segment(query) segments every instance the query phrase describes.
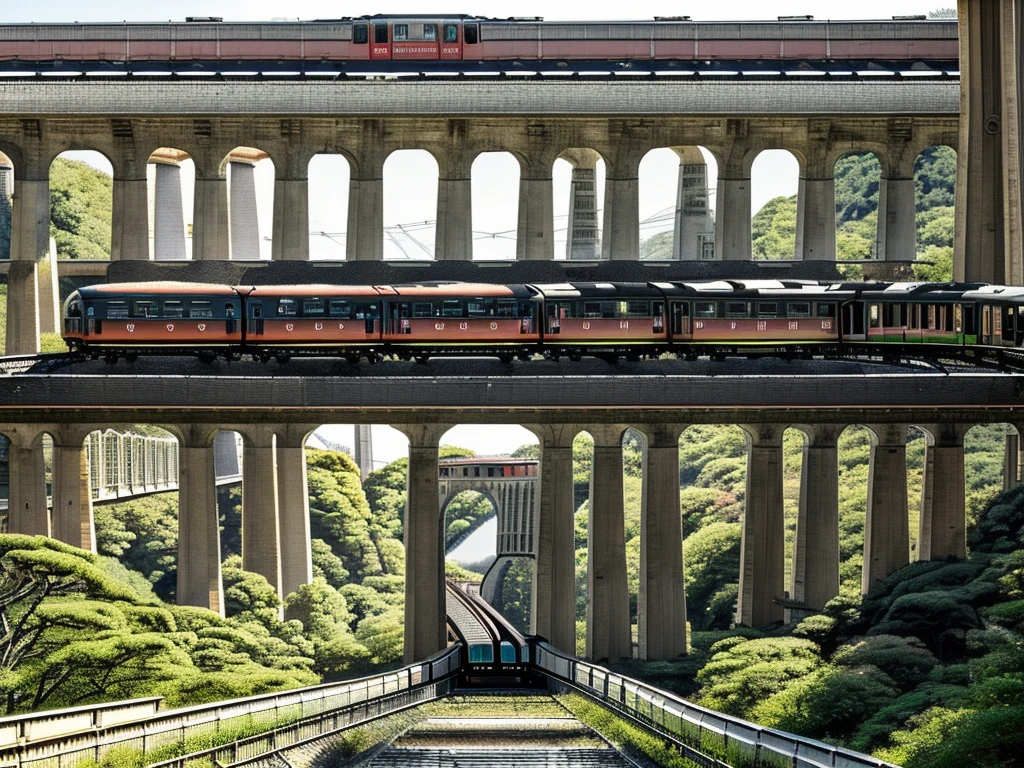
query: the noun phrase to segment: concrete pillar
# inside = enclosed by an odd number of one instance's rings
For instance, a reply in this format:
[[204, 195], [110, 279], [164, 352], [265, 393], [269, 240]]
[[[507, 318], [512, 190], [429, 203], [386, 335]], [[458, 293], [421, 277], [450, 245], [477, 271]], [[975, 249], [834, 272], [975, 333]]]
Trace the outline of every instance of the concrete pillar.
[[1020, 477], [1020, 468], [1019, 432], [1010, 426], [1005, 436], [1003, 475], [1003, 491], [1010, 490], [1018, 484]]
[[228, 213], [231, 260], [258, 260], [260, 256], [260, 237], [255, 180], [255, 162], [232, 160], [229, 162], [228, 181]]
[[882, 178], [880, 182], [878, 216], [878, 225], [879, 259], [887, 261], [912, 261], [916, 258], [915, 183], [913, 178]]
[[12, 258], [11, 249], [11, 230], [12, 216], [11, 197], [13, 193], [13, 168], [7, 161], [5, 157], [0, 156], [0, 260], [8, 260]]
[[602, 260], [628, 260], [635, 261], [639, 259], [639, 204], [638, 161], [627, 160], [614, 165], [606, 164], [605, 195], [602, 246]]
[[364, 483], [373, 468], [372, 427], [368, 424], [355, 424], [354, 429], [354, 460], [360, 471], [361, 479]]
[[838, 497], [838, 456], [837, 443], [844, 426], [823, 424], [801, 427], [806, 436], [803, 451], [799, 504], [793, 556], [793, 601], [804, 604], [810, 612], [820, 611], [827, 602], [839, 594], [839, 520]]
[[572, 441], [579, 428], [574, 425], [535, 425], [527, 427], [541, 440], [541, 471], [539, 513], [536, 523], [536, 558], [531, 607], [531, 632], [543, 636], [555, 647], [565, 652], [575, 653], [575, 555], [572, 465]]
[[282, 597], [281, 564], [281, 540], [278, 501], [279, 497], [278, 488], [277, 459], [275, 452], [275, 429], [271, 426], [255, 426], [244, 430], [242, 498], [242, 549], [243, 569], [263, 575]]
[[836, 222], [834, 178], [817, 178], [801, 177], [799, 181], [795, 258], [806, 261], [829, 260], [836, 261]]
[[643, 460], [640, 567], [638, 601], [638, 627], [639, 657], [648, 660], [672, 659], [687, 652], [686, 611], [682, 549], [682, 532], [679, 501], [679, 437], [684, 427], [677, 425], [652, 425], [644, 428], [646, 439]]
[[215, 167], [204, 176], [200, 176], [198, 161], [195, 182], [193, 226], [193, 260], [227, 260], [229, 256], [227, 183], [225, 178], [219, 175]]
[[724, 178], [720, 172], [717, 187], [715, 230], [716, 258], [725, 261], [750, 261], [752, 257], [751, 238], [751, 214], [750, 177]]
[[49, 227], [50, 223], [48, 169], [36, 170], [28, 167], [25, 178], [16, 178], [12, 210], [11, 243], [12, 262], [9, 266], [6, 338], [6, 355], [35, 354], [39, 353], [39, 312], [38, 263], [49, 254]]
[[707, 167], [699, 148], [695, 147], [673, 148], [680, 160], [677, 179], [677, 186], [672, 259], [676, 260], [697, 261], [704, 259], [705, 242], [714, 245], [714, 224], [709, 211], [708, 196]]
[[1022, 38], [1024, 4], [1011, 0], [958, 0], [961, 84], [960, 123], [956, 193], [956, 229], [954, 241], [954, 279], [1012, 285], [1024, 285], [1024, 208], [1021, 203], [1024, 180], [1024, 161], [1021, 154], [1022, 134], [1021, 105], [1024, 101]]
[[292, 174], [287, 178], [283, 173], [279, 176], [275, 176], [271, 258], [276, 261], [288, 260], [309, 261], [309, 234], [308, 179], [304, 175]]
[[8, 532], [18, 534], [51, 536], [46, 488], [44, 453], [41, 436], [26, 445], [14, 440], [9, 440], [9, 488], [8, 511]]
[[346, 260], [351, 261], [370, 260], [379, 261], [383, 260], [383, 159], [374, 155], [360, 158], [358, 163], [351, 166], [346, 247]]
[[153, 255], [155, 261], [178, 261], [185, 260], [187, 256], [181, 178], [181, 166], [176, 162], [153, 162], [155, 177], [154, 181], [153, 226]]
[[572, 164], [566, 246], [566, 260], [596, 260], [600, 258], [600, 247], [596, 182], [597, 182], [596, 166], [601, 157], [596, 151], [584, 148], [569, 150], [560, 156]]
[[456, 158], [445, 158], [439, 169], [436, 222], [437, 226], [435, 244], [435, 260], [457, 260], [468, 261], [473, 259], [472, 232], [472, 192], [471, 169], [464, 160], [465, 155], [460, 155]]
[[963, 440], [969, 425], [953, 424], [922, 425], [926, 436], [926, 447], [923, 472], [917, 555], [918, 561], [943, 560], [951, 557], [962, 559], [966, 558], [966, 525], [964, 451]]
[[294, 592], [302, 585], [311, 583], [313, 577], [311, 557], [311, 541], [305, 445], [306, 438], [313, 426], [288, 424], [278, 436], [276, 448], [278, 469], [278, 483], [281, 544], [281, 566], [282, 594], [286, 596]]
[[198, 425], [185, 425], [180, 428], [184, 437], [180, 450], [178, 488], [179, 513], [178, 532], [177, 604], [207, 608], [224, 616], [224, 607], [213, 438], [208, 428]]
[[110, 261], [149, 261], [149, 236], [148, 182], [143, 164], [141, 173], [134, 170], [134, 163], [128, 163], [129, 168], [115, 174], [113, 182], [111, 248]]
[[909, 562], [909, 528], [907, 498], [906, 448], [907, 427], [904, 423], [867, 425], [871, 432], [871, 443], [868, 487], [864, 561], [862, 575], [862, 591], [866, 594], [874, 581], [884, 578]]
[[52, 527], [54, 539], [96, 553], [95, 531], [89, 477], [89, 470], [84, 442], [87, 434], [78, 430], [58, 431], [53, 433]]
[[613, 660], [632, 657], [632, 646], [624, 535], [623, 465], [622, 436], [625, 429], [624, 425], [601, 425], [588, 428], [595, 441], [591, 476], [588, 533], [587, 615], [586, 657], [593, 660]]
[[784, 598], [785, 530], [783, 511], [782, 448], [783, 425], [765, 424], [742, 426], [748, 437], [748, 449], [745, 509], [742, 532], [739, 596], [737, 610], [737, 623], [749, 626], [761, 626], [783, 621], [785, 608], [775, 601]]
[[56, 248], [55, 240], [51, 238], [49, 254], [37, 263], [37, 280], [39, 296], [39, 333], [59, 333], [63, 328], [62, 307], [59, 296], [59, 289]]
[[444, 577], [444, 549], [438, 479], [439, 440], [451, 425], [422, 424], [418, 425], [392, 425], [409, 437], [409, 457], [406, 507], [403, 530], [406, 557], [404, 658], [406, 663], [423, 660], [446, 646], [446, 611]]
[[535, 169], [524, 167], [519, 184], [518, 222], [517, 233], [517, 260], [552, 260], [554, 245], [553, 220], [553, 198], [551, 172], [551, 164]]

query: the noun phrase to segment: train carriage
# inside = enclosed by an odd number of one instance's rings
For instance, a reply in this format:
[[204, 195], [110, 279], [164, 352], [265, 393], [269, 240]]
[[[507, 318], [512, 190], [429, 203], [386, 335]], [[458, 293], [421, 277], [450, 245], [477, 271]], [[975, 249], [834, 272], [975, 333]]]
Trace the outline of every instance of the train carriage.
[[661, 290], [649, 283], [575, 283], [539, 284], [534, 286], [544, 297], [545, 309], [544, 342], [553, 348], [566, 347], [572, 350], [591, 351], [605, 349], [609, 351], [631, 350], [639, 346], [664, 346], [669, 339], [665, 314], [665, 297]]
[[[881, 343], [959, 345], [977, 342], [975, 302], [964, 300], [978, 284], [926, 283], [902, 282], [862, 291], [856, 303], [856, 310], [863, 313], [863, 339], [868, 342]], [[861, 336], [850, 334], [849, 341], [857, 341]]]
[[965, 291], [962, 296], [965, 307], [974, 305], [974, 328], [965, 330], [965, 334], [973, 329], [975, 335], [969, 335], [964, 339], [967, 344], [977, 343], [982, 345], [1004, 347], [1024, 347], [1024, 319], [1020, 316], [1024, 308], [1024, 287], [1006, 286], [977, 285], [971, 290]]

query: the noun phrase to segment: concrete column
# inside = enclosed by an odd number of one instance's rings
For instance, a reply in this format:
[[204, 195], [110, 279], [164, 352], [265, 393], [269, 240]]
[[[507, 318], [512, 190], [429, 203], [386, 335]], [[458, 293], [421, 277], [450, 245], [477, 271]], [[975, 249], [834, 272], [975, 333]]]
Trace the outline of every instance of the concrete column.
[[255, 181], [255, 163], [246, 161], [233, 160], [229, 161], [228, 183], [228, 215], [230, 239], [230, 260], [258, 260], [260, 256], [260, 236]]
[[839, 520], [838, 497], [838, 439], [843, 429], [843, 425], [815, 425], [800, 428], [805, 432], [798, 515], [793, 556], [793, 600], [804, 605], [812, 612], [820, 611], [828, 601], [839, 594]]
[[10, 439], [9, 444], [9, 479], [8, 532], [18, 534], [51, 536], [47, 501], [44, 454], [41, 436], [26, 445]]
[[208, 428], [198, 425], [183, 425], [181, 430], [184, 437], [180, 450], [178, 489], [179, 511], [179, 530], [177, 584], [177, 604], [203, 607], [224, 615], [224, 607], [213, 438]]
[[7, 161], [5, 157], [0, 156], [0, 260], [8, 260], [12, 258], [11, 249], [11, 229], [12, 217], [11, 196], [13, 192], [13, 168]]
[[703, 257], [703, 248], [702, 241], [714, 243], [714, 224], [711, 218], [708, 202], [707, 166], [698, 147], [683, 147], [674, 149], [680, 160], [677, 179], [677, 192], [674, 227], [673, 249], [672, 260], [700, 261]]
[[473, 259], [472, 234], [472, 193], [471, 170], [462, 159], [461, 154], [458, 159], [445, 159], [439, 171], [436, 221], [437, 225], [434, 260], [457, 260], [468, 261]]
[[862, 591], [866, 594], [874, 581], [884, 578], [909, 562], [909, 529], [907, 497], [906, 448], [907, 426], [902, 424], [867, 425], [871, 432], [871, 442], [866, 521], [864, 562], [862, 574]]
[[154, 200], [153, 211], [154, 261], [178, 261], [185, 260], [187, 256], [181, 178], [181, 166], [176, 162], [154, 162]]
[[602, 246], [602, 259], [611, 260], [628, 260], [635, 261], [639, 259], [639, 205], [638, 162], [624, 162], [617, 165], [606, 164], [605, 195]]
[[782, 460], [782, 440], [784, 425], [767, 424], [742, 426], [748, 437], [748, 448], [745, 509], [742, 532], [739, 594], [737, 610], [737, 623], [749, 626], [769, 625], [784, 619], [784, 607], [775, 601], [784, 598], [785, 532], [783, 509]]
[[227, 183], [225, 178], [219, 175], [215, 167], [209, 175], [200, 177], [198, 163], [195, 181], [193, 227], [193, 260], [227, 260], [229, 256]]
[[965, 481], [963, 440], [969, 425], [953, 424], [923, 425], [927, 441], [923, 472], [917, 555], [918, 561], [944, 560], [950, 557], [964, 559], [966, 555]]
[[373, 470], [373, 460], [372, 437], [371, 425], [367, 424], [358, 424], [354, 426], [354, 460], [360, 471], [361, 479], [364, 483], [368, 476]]
[[806, 261], [829, 260], [836, 261], [836, 223], [834, 178], [811, 178], [801, 177], [799, 181], [795, 258]]
[[39, 335], [40, 331], [39, 308], [38, 263], [49, 254], [49, 190], [48, 169], [34, 171], [28, 168], [26, 178], [16, 177], [12, 209], [11, 244], [12, 261], [9, 265], [6, 340], [6, 354], [12, 355], [39, 353]]
[[346, 260], [351, 261], [370, 260], [383, 261], [383, 159], [374, 155], [360, 158], [358, 163], [351, 165], [346, 248]]
[[594, 452], [591, 476], [588, 532], [587, 607], [586, 656], [593, 660], [613, 660], [632, 657], [632, 647], [625, 551], [624, 527], [622, 445], [623, 425], [599, 425], [588, 429], [594, 439]]
[[575, 653], [575, 556], [572, 466], [572, 440], [579, 429], [574, 425], [528, 425], [541, 441], [541, 468], [539, 514], [536, 521], [536, 559], [531, 606], [531, 632], [543, 636], [555, 647], [565, 652]]
[[560, 157], [572, 164], [566, 244], [566, 260], [596, 260], [600, 258], [600, 241], [599, 237], [596, 164], [601, 158], [597, 152], [590, 149], [583, 148], [566, 151]]
[[58, 430], [53, 435], [52, 529], [54, 538], [62, 542], [96, 553], [95, 531], [89, 477], [89, 470], [84, 442], [87, 435], [79, 430], [63, 432]]
[[311, 541], [305, 445], [306, 438], [315, 426], [289, 424], [285, 426], [277, 441], [278, 484], [281, 543], [281, 564], [282, 594], [286, 596], [294, 592], [302, 585], [311, 583], [313, 577], [311, 557]]
[[130, 167], [125, 173], [126, 177], [119, 178], [116, 174], [113, 183], [111, 247], [110, 261], [149, 261], [149, 236], [148, 181], [145, 174], [145, 164], [140, 174]]
[[446, 612], [444, 578], [444, 551], [438, 478], [439, 440], [451, 425], [424, 424], [420, 425], [392, 425], [408, 436], [410, 442], [406, 507], [403, 530], [406, 558], [404, 659], [407, 664], [424, 659], [445, 647], [446, 637]]
[[[553, 196], [550, 164], [547, 168], [534, 171], [525, 168], [519, 182], [519, 194], [517, 240], [517, 260], [552, 260], [554, 245], [553, 220]], [[537, 176], [529, 175], [536, 172]]]
[[1018, 484], [1020, 476], [1019, 432], [1012, 427], [1007, 429], [1005, 439], [1003, 473], [1003, 491], [1010, 490]]
[[879, 192], [878, 223], [879, 259], [887, 261], [912, 261], [916, 258], [915, 185], [913, 178], [881, 178]]
[[672, 659], [687, 652], [686, 611], [682, 549], [682, 532], [679, 501], [679, 437], [684, 427], [677, 425], [653, 425], [644, 428], [646, 439], [643, 461], [640, 570], [638, 600], [638, 624], [639, 658], [651, 660]]
[[1022, 3], [1009, 0], [958, 0], [961, 84], [960, 131], [956, 193], [956, 229], [954, 243], [954, 279], [1012, 285], [1024, 284], [1024, 209], [1021, 204], [1024, 169], [1021, 152], [1022, 134], [1021, 105], [1024, 101], [1024, 84], [1022, 56]]
[[263, 575], [282, 597], [281, 564], [281, 540], [278, 501], [279, 497], [278, 488], [277, 459], [275, 452], [275, 431], [273, 426], [255, 426], [244, 430], [242, 498], [242, 557], [244, 570]]
[[276, 261], [288, 260], [309, 261], [309, 235], [308, 178], [296, 175], [287, 179], [282, 172], [281, 177], [275, 177], [273, 223], [271, 249], [271, 258]]
[[724, 178], [720, 172], [717, 188], [715, 231], [716, 258], [725, 261], [750, 261], [752, 257], [751, 238], [751, 215], [750, 178]]
[[57, 271], [56, 241], [51, 238], [49, 252], [47, 256], [39, 261], [37, 265], [37, 278], [39, 297], [39, 327], [40, 333], [59, 333], [63, 328], [62, 307], [59, 296], [59, 285]]

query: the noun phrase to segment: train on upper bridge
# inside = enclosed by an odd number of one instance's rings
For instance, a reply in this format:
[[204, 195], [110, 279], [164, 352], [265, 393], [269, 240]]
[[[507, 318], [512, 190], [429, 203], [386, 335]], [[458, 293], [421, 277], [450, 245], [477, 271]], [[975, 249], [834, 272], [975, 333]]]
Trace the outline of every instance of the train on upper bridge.
[[171, 282], [103, 284], [79, 288], [65, 301], [63, 337], [73, 353], [105, 357], [109, 362], [150, 354], [191, 354], [208, 361], [247, 354], [258, 360], [286, 362], [294, 355], [326, 355], [375, 361], [385, 356], [422, 360], [435, 356], [479, 355], [526, 359], [539, 354], [550, 358], [592, 356], [614, 359], [674, 353], [681, 356], [875, 354], [897, 356], [911, 350], [919, 357], [1014, 356], [1024, 347], [1024, 288], [972, 283], [820, 283], [804, 280], [720, 280], [701, 282], [503, 284], [446, 282], [382, 285], [277, 285], [241, 286]]
[[316, 74], [415, 72], [494, 73], [528, 71], [583, 73], [596, 69], [601, 72], [798, 71], [920, 70], [945, 72], [959, 70], [957, 21], [912, 16], [870, 21], [819, 21], [810, 16], [782, 17], [775, 21], [741, 22], [692, 21], [689, 16], [659, 17], [649, 21], [546, 21], [540, 17], [496, 19], [465, 15], [392, 16], [375, 15], [314, 21], [226, 22], [216, 17], [188, 17], [185, 22], [139, 23], [0, 24], [0, 71], [12, 73], [83, 73], [97, 71], [178, 75], [240, 72]]

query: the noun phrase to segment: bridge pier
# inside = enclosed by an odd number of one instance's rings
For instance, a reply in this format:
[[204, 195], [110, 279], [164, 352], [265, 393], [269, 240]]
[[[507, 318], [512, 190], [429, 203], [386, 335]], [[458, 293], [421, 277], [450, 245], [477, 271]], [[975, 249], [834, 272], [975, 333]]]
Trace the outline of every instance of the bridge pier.
[[878, 258], [885, 261], [910, 261], [916, 257], [915, 182], [912, 176], [908, 178], [896, 177], [883, 177], [880, 181], [878, 211], [878, 240], [880, 251]]
[[572, 164], [566, 244], [566, 259], [595, 261], [601, 257], [597, 212], [596, 171], [597, 162], [602, 158], [596, 151], [586, 148], [566, 150], [560, 157]]
[[376, 153], [361, 155], [356, 162], [350, 164], [350, 175], [346, 247], [346, 261], [383, 261], [383, 169], [384, 157]]
[[135, 160], [119, 163], [114, 173], [112, 203], [111, 261], [123, 260], [146, 261], [150, 260], [149, 243], [149, 218], [147, 165], [144, 160], [141, 164], [141, 170], [137, 169]]
[[[151, 158], [155, 172], [154, 189], [153, 255], [154, 261], [183, 261], [187, 257], [181, 178], [181, 166], [176, 160]], [[199, 213], [199, 208], [194, 207], [194, 216]]]
[[244, 570], [263, 575], [279, 595], [283, 597], [281, 574], [281, 534], [278, 501], [278, 458], [275, 452], [275, 426], [246, 426], [242, 434], [245, 439], [243, 447], [242, 518], [242, 557]]
[[437, 210], [437, 226], [435, 240], [435, 259], [469, 261], [473, 258], [472, 235], [472, 191], [471, 168], [462, 159], [467, 156], [463, 154], [449, 153], [440, 168], [438, 183]]
[[518, 260], [552, 260], [554, 253], [553, 208], [553, 198], [551, 168], [554, 158], [546, 166], [536, 158], [531, 158], [532, 162], [523, 164], [519, 184], [518, 216], [516, 250]]
[[739, 595], [737, 607], [737, 623], [748, 626], [761, 626], [783, 621], [784, 607], [776, 601], [784, 597], [785, 531], [783, 513], [782, 454], [782, 438], [785, 426], [774, 424], [742, 425], [748, 439], [748, 448], [745, 509], [742, 532]]
[[193, 237], [192, 260], [227, 260], [229, 256], [228, 212], [227, 179], [220, 175], [216, 162], [201, 164], [196, 157], [196, 172], [194, 192]]
[[927, 442], [924, 460], [917, 554], [918, 561], [944, 560], [950, 557], [961, 559], [966, 557], [965, 472], [963, 442], [968, 426], [953, 424], [945, 425], [923, 425]]
[[628, 156], [616, 163], [606, 162], [605, 194], [602, 245], [602, 259], [634, 261], [639, 260], [639, 198], [638, 159]]
[[281, 543], [281, 596], [285, 597], [304, 585], [312, 582], [311, 540], [305, 442], [308, 435], [316, 425], [287, 424], [283, 425], [276, 442]]
[[870, 464], [869, 470], [865, 535], [865, 546], [862, 577], [862, 590], [866, 595], [874, 581], [884, 578], [909, 563], [909, 529], [907, 497], [906, 450], [907, 425], [903, 424], [868, 424], [871, 433]]
[[1018, 426], [1008, 428], [1005, 437], [1003, 471], [1003, 491], [1009, 490], [1017, 486], [1020, 480], [1020, 430], [1024, 427]]
[[234, 159], [229, 160], [228, 197], [228, 212], [230, 260], [256, 261], [260, 259], [260, 237], [255, 178], [255, 161]]
[[60, 541], [96, 553], [95, 529], [89, 479], [89, 470], [84, 441], [90, 430], [73, 429], [65, 426], [51, 432], [54, 441], [53, 450], [52, 526], [53, 537]]
[[672, 148], [679, 158], [673, 239], [672, 260], [699, 261], [704, 258], [702, 236], [713, 241], [715, 225], [711, 218], [708, 201], [707, 167], [700, 149], [694, 146]]
[[804, 604], [811, 612], [821, 610], [828, 601], [839, 594], [839, 516], [838, 493], [838, 438], [843, 430], [842, 425], [815, 425], [799, 427], [805, 433], [798, 513], [793, 556], [793, 600]]
[[795, 253], [795, 258], [807, 261], [836, 261], [836, 251], [835, 181], [831, 174], [820, 177], [812, 177], [805, 174], [800, 177], [798, 187], [798, 202]]
[[752, 253], [751, 232], [751, 202], [750, 189], [751, 181], [749, 175], [737, 178], [723, 175], [724, 170], [720, 165], [717, 190], [715, 235], [716, 241], [716, 258], [725, 261], [750, 261]]
[[214, 453], [214, 436], [210, 428], [202, 425], [183, 425], [179, 428], [181, 433], [181, 453], [178, 497], [179, 511], [177, 581], [176, 599], [178, 604], [207, 608], [224, 616], [224, 606]]
[[44, 452], [42, 442], [43, 433], [38, 433], [33, 437], [19, 435], [13, 429], [9, 436], [9, 477], [8, 532], [19, 534], [52, 536], [46, 488]]
[[307, 175], [308, 157], [290, 146], [284, 156], [281, 166], [275, 168], [273, 219], [271, 250], [271, 259], [277, 261], [309, 261], [309, 229], [308, 179]]

